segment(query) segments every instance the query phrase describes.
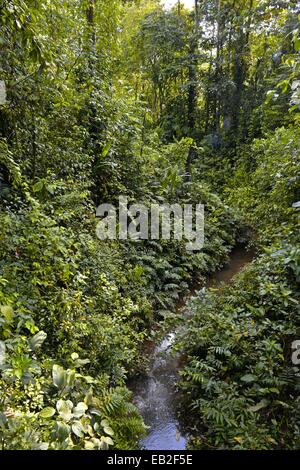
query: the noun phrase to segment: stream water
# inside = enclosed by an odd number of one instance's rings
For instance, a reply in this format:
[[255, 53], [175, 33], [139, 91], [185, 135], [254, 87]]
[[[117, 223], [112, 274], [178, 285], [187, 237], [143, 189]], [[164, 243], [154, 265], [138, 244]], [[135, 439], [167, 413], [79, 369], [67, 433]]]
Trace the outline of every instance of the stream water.
[[[178, 393], [176, 389], [176, 382], [178, 378], [178, 371], [184, 359], [182, 354], [177, 354], [176, 358], [171, 352], [172, 345], [176, 337], [176, 330], [166, 334], [162, 341], [158, 345], [154, 345], [150, 350], [150, 364], [149, 371], [146, 376], [143, 375], [134, 380], [130, 387], [133, 391], [134, 395], [134, 402], [139, 409], [143, 417], [146, 424], [149, 428], [146, 438], [140, 442], [141, 448], [151, 450], [185, 450], [188, 436], [181, 425], [178, 419], [178, 411], [180, 406]], [[208, 281], [206, 287], [212, 287], [217, 288], [223, 283], [229, 283], [235, 274], [242, 270], [254, 257], [254, 253], [245, 249], [244, 247], [238, 247], [231, 254], [230, 262], [221, 270], [213, 275]], [[180, 311], [183, 311], [189, 297], [197, 295], [197, 290], [204, 286], [196, 286], [191, 291], [184, 303], [180, 302]]]

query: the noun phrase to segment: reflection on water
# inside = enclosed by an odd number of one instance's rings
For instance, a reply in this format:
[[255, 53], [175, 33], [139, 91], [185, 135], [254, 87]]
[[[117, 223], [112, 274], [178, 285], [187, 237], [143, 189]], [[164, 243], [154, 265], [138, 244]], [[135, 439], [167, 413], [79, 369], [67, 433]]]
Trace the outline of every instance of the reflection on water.
[[[135, 380], [131, 387], [134, 392], [134, 402], [139, 409], [149, 430], [147, 437], [139, 443], [143, 449], [154, 450], [185, 450], [188, 437], [181, 427], [177, 417], [177, 413], [179, 406], [178, 395], [176, 389], [176, 382], [178, 378], [178, 371], [182, 359], [179, 353], [176, 357], [170, 352], [176, 336], [176, 332], [167, 334], [161, 343], [152, 348], [150, 363], [150, 370], [147, 376], [141, 377]], [[207, 287], [217, 288], [223, 282], [228, 283], [236, 273], [237, 273], [254, 258], [254, 252], [248, 252], [242, 247], [234, 250], [231, 257], [230, 263], [212, 277], [207, 284]], [[192, 296], [197, 296], [197, 290], [204, 286], [196, 286], [191, 292]]]
[[178, 377], [177, 372], [179, 366], [180, 356], [174, 357], [170, 350], [175, 338], [175, 334], [170, 332], [163, 340], [153, 351], [150, 367], [150, 372], [148, 377], [138, 380], [135, 384], [135, 403], [140, 410], [145, 422], [149, 427], [149, 431], [147, 436], [141, 443], [141, 448], [152, 450], [184, 450], [186, 445], [187, 436], [182, 435], [179, 429], [179, 423], [176, 416], [177, 407], [176, 400], [176, 388], [175, 384]]

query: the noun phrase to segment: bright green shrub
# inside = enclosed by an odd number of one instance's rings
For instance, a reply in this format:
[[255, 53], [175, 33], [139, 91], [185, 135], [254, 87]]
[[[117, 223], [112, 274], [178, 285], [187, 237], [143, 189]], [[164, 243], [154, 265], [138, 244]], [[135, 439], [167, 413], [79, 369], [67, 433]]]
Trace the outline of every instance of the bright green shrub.
[[299, 281], [300, 251], [295, 251], [294, 246], [288, 245], [280, 252], [276, 251], [262, 256], [237, 277], [233, 284], [221, 288], [220, 292], [202, 293], [191, 305], [193, 312], [183, 344], [189, 355], [188, 363], [182, 372], [182, 388], [189, 397], [189, 406], [193, 414], [193, 423], [197, 429], [195, 440], [191, 440], [191, 445], [196, 448], [263, 449], [284, 448], [298, 448], [300, 419], [299, 410], [299, 381], [292, 370], [291, 353], [291, 343], [294, 338], [299, 338], [300, 331], [299, 310], [299, 293], [297, 289]]

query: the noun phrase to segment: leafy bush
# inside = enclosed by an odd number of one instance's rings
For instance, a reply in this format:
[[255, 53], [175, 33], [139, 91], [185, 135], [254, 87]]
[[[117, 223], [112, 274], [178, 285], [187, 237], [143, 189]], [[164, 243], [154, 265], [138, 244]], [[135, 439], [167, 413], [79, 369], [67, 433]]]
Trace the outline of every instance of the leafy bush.
[[300, 250], [295, 250], [294, 246], [288, 245], [281, 251], [263, 255], [236, 278], [233, 284], [221, 288], [220, 292], [203, 292], [192, 304], [193, 316], [188, 325], [188, 334], [182, 343], [189, 354], [188, 364], [182, 372], [182, 381], [181, 386], [188, 396], [199, 436], [192, 444], [196, 448], [262, 449], [282, 448], [297, 448], [299, 444], [299, 381], [292, 370], [291, 355], [291, 344], [293, 339], [299, 337], [300, 332], [299, 311], [299, 294], [297, 287], [299, 282]]
[[299, 286], [300, 258], [298, 225], [299, 221], [299, 148], [298, 129], [282, 129], [267, 138], [255, 141], [242, 156], [231, 186], [228, 190], [228, 199], [255, 231], [263, 254], [229, 285], [221, 287], [218, 292], [204, 290], [193, 302], [190, 308], [193, 315], [182, 343], [189, 355], [187, 363], [182, 372], [181, 386], [190, 400], [189, 406], [193, 413], [194, 430], [190, 445], [194, 448], [260, 449], [295, 449], [299, 447], [299, 428], [300, 424], [299, 403], [299, 376], [292, 366], [291, 357], [291, 342], [300, 335], [299, 311]]
[[299, 128], [281, 128], [267, 138], [254, 141], [251, 147], [241, 160], [233, 181], [233, 187], [228, 189], [228, 197], [229, 203], [238, 208], [248, 223], [255, 227], [260, 227], [259, 236], [264, 243], [269, 243], [279, 238], [281, 232], [283, 237], [289, 236], [288, 232], [291, 222], [288, 227], [286, 222], [292, 219], [292, 225], [298, 223], [293, 204], [300, 200], [300, 159]]

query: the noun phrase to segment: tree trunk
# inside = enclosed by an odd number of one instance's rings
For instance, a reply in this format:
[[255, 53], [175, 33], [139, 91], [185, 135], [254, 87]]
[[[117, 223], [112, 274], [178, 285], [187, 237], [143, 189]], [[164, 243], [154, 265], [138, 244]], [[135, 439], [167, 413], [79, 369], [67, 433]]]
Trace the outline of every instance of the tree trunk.
[[253, 6], [253, 0], [250, 0], [248, 19], [246, 27], [246, 33], [241, 32], [240, 40], [237, 45], [236, 51], [234, 59], [234, 73], [233, 78], [236, 88], [232, 101], [232, 129], [237, 132], [239, 125], [239, 120], [242, 101], [242, 97], [244, 88], [244, 83], [246, 78], [247, 68], [246, 61], [244, 56], [246, 51], [248, 50], [248, 46], [250, 33], [251, 21], [251, 17]]
[[[195, 0], [194, 16], [195, 22], [194, 33], [191, 39], [190, 48], [190, 61], [188, 73], [189, 73], [188, 105], [188, 120], [189, 136], [194, 138], [195, 132], [195, 117], [197, 105], [197, 58], [196, 56], [198, 48], [198, 40], [200, 20], [199, 17], [199, 5], [198, 0]], [[188, 179], [190, 179], [190, 172], [192, 161], [194, 157], [194, 151], [191, 145], [189, 152], [186, 164], [186, 174]]]
[[96, 40], [95, 21], [95, 0], [90, 0], [89, 5], [86, 12], [87, 22], [91, 30], [91, 36], [92, 44], [94, 45], [96, 44]]
[[[221, 32], [222, 28], [221, 19], [221, 0], [218, 0], [217, 26], [217, 47], [216, 64], [215, 81], [218, 89], [221, 83], [221, 67], [222, 45], [222, 36]], [[216, 91], [214, 101], [214, 132], [219, 135], [220, 129], [220, 104], [219, 91]]]

